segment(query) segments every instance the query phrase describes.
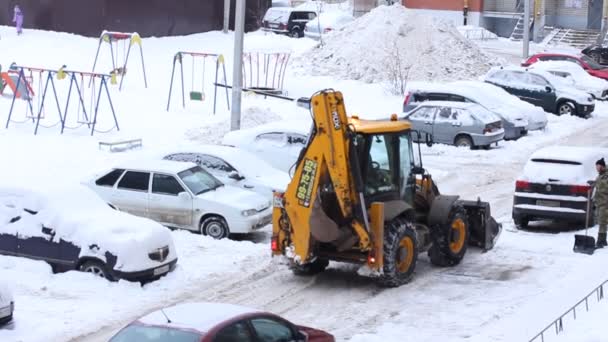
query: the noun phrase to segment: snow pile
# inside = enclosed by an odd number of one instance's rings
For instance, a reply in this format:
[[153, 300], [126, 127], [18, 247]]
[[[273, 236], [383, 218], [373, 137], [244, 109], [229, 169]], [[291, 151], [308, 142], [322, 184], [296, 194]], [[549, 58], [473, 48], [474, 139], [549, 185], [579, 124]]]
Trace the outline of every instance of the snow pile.
[[378, 7], [367, 14], [338, 30], [327, 35], [323, 46], [305, 53], [298, 61], [314, 75], [329, 75], [369, 82], [383, 82], [391, 79], [395, 68], [403, 70], [409, 68], [409, 80], [446, 80], [469, 79], [484, 74], [493, 65], [497, 65], [499, 60], [486, 54], [470, 41], [463, 37], [451, 23], [412, 11], [400, 5]]

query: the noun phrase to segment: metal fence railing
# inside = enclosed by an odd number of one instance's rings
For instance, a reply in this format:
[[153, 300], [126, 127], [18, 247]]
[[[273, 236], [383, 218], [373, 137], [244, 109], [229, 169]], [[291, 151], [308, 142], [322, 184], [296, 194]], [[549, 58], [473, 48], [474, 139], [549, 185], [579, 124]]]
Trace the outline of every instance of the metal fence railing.
[[604, 299], [604, 286], [608, 283], [608, 279], [598, 286], [593, 290], [586, 296], [553, 321], [531, 339], [530, 338], [529, 342], [545, 342], [545, 334], [547, 334], [550, 329], [555, 331], [555, 335], [559, 335], [564, 329], [564, 319], [570, 314], [572, 314], [575, 321], [577, 318], [577, 309], [584, 304], [585, 310], [589, 312], [589, 302], [590, 298], [594, 295], [596, 296], [598, 302]]

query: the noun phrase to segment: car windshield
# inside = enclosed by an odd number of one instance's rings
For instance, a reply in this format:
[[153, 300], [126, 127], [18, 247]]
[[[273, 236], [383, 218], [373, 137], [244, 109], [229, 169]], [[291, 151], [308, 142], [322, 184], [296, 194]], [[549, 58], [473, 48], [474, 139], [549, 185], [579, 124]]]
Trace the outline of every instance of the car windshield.
[[185, 170], [177, 174], [181, 179], [191, 191], [193, 194], [198, 195], [208, 191], [214, 190], [220, 187], [224, 184], [209, 173], [198, 166]]
[[585, 55], [584, 55], [580, 57], [583, 61], [587, 63], [591, 69], [596, 70], [604, 69], [604, 67], [598, 63], [596, 61]]
[[135, 342], [133, 341], [142, 342], [197, 342], [201, 340], [203, 336], [197, 332], [174, 329], [166, 327], [149, 326], [134, 324], [128, 326], [119, 332], [118, 334], [111, 338], [110, 342]]
[[283, 23], [287, 23], [288, 20], [290, 15], [290, 12], [284, 9], [276, 9], [270, 8], [265, 15], [263, 19], [265, 21]]

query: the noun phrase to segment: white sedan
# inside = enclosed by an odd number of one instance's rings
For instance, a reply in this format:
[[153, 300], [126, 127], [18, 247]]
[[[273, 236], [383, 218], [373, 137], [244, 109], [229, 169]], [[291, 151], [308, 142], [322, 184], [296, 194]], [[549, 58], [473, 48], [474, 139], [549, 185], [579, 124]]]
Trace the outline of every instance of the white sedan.
[[336, 30], [338, 30], [354, 20], [354, 18], [351, 14], [342, 12], [323, 12], [316, 18], [310, 21], [306, 24], [304, 33], [306, 37], [318, 40], [322, 34], [326, 34]]
[[285, 191], [290, 179], [287, 173], [274, 168], [264, 161], [251, 153], [236, 147], [217, 145], [195, 145], [176, 148], [164, 155], [163, 159], [186, 162], [192, 162], [202, 167], [213, 175], [225, 184], [253, 191], [271, 199], [274, 191]]
[[592, 95], [595, 99], [602, 100], [608, 99], [608, 82], [600, 78], [592, 76], [579, 65], [576, 63], [565, 61], [547, 61], [545, 62], [538, 62], [533, 64], [529, 67], [530, 69], [543, 70], [559, 77], [564, 82], [567, 84]]
[[11, 292], [8, 287], [4, 284], [0, 282], [0, 326], [8, 323], [12, 320], [13, 316], [14, 308], [14, 300]]
[[121, 210], [136, 215], [149, 218], [169, 227], [190, 230], [219, 239], [227, 237], [231, 233], [248, 233], [266, 226], [271, 222], [272, 212], [270, 199], [250, 191], [231, 186], [227, 186], [199, 166], [193, 163], [164, 160], [142, 160], [117, 165], [110, 171], [85, 183], [110, 204]]
[[312, 124], [310, 120], [296, 120], [294, 121], [288, 121], [276, 122], [262, 125], [252, 128], [239, 130], [230, 132], [223, 137], [222, 144], [241, 148], [250, 152], [262, 159], [274, 167], [285, 172], [290, 172], [298, 157], [303, 147], [307, 144], [308, 138]]

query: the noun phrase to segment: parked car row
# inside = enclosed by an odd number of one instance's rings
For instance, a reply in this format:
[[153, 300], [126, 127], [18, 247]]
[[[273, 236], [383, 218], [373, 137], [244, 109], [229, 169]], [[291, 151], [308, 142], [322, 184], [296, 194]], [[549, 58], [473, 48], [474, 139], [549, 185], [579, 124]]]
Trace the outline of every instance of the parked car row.
[[262, 21], [262, 30], [268, 32], [287, 35], [296, 38], [306, 37], [317, 40], [324, 34], [340, 29], [355, 19], [352, 14], [342, 11], [317, 13], [317, 12], [308, 10], [282, 6], [278, 7], [273, 7], [268, 9]]

